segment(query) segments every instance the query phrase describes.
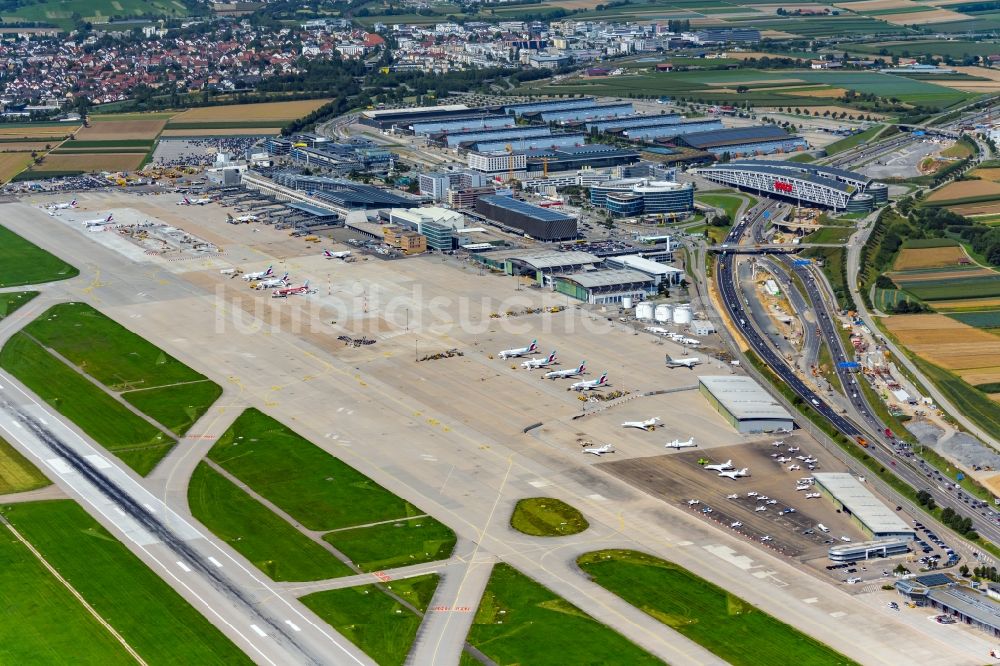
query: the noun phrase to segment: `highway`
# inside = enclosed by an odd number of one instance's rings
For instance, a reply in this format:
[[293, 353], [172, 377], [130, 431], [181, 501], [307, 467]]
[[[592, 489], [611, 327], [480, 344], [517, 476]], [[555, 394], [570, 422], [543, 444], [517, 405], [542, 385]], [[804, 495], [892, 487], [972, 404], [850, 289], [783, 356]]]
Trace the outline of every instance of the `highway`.
[[[793, 391], [833, 425], [836, 430], [855, 442], [859, 437], [871, 442], [865, 452], [912, 487], [928, 490], [940, 506], [951, 506], [958, 513], [971, 518], [978, 533], [995, 543], [1000, 543], [1000, 526], [992, 519], [973, 512], [949, 490], [928, 479], [928, 473], [911, 466], [905, 457], [898, 456], [879, 434], [886, 428], [874, 415], [859, 391], [851, 391], [849, 398], [853, 407], [864, 420], [864, 425], [859, 425], [827, 402], [823, 396], [812, 390], [773, 348], [755, 324], [745, 301], [740, 295], [735, 254], [728, 252], [719, 256], [716, 275], [722, 302], [730, 318], [750, 347]], [[817, 322], [823, 337], [829, 345], [835, 365], [846, 360], [841, 339], [836, 330], [836, 324], [828, 309], [830, 297], [820, 292], [812, 272], [804, 266], [794, 266], [792, 259], [785, 258], [807, 286], [808, 297], [816, 306]], [[778, 203], [772, 200], [764, 199], [748, 212], [746, 217], [735, 225], [726, 240], [729, 245], [739, 244], [749, 230], [754, 241], [763, 240], [763, 221], [777, 209]], [[856, 381], [851, 372], [841, 366], [836, 369], [844, 387], [854, 386]]]

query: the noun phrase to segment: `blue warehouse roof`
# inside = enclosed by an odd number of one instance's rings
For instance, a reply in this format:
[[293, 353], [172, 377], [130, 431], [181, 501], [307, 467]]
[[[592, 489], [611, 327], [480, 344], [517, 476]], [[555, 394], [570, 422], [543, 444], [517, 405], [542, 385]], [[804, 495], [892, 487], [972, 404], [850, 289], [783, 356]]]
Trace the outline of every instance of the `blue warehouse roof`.
[[571, 216], [546, 208], [534, 205], [514, 198], [509, 196], [499, 195], [488, 195], [479, 198], [487, 203], [523, 214], [544, 222], [551, 222], [571, 220], [576, 219]]
[[784, 129], [770, 125], [754, 127], [741, 127], [690, 133], [682, 136], [681, 140], [693, 148], [704, 149], [729, 145], [736, 145], [787, 139], [792, 137]]

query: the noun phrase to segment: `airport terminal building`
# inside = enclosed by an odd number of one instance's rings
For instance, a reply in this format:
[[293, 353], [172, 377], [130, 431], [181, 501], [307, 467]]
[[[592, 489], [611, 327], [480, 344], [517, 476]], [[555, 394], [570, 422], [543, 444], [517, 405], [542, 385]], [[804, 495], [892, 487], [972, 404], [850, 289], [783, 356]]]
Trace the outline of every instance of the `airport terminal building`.
[[699, 376], [699, 389], [706, 398], [739, 433], [771, 432], [781, 430], [791, 431], [795, 426], [791, 414], [754, 380], [745, 376], [725, 376]]
[[911, 540], [915, 538], [914, 529], [900, 518], [898, 514], [877, 498], [852, 473], [813, 473], [817, 489], [834, 503], [836, 508], [849, 516], [854, 523], [871, 539], [900, 539]]

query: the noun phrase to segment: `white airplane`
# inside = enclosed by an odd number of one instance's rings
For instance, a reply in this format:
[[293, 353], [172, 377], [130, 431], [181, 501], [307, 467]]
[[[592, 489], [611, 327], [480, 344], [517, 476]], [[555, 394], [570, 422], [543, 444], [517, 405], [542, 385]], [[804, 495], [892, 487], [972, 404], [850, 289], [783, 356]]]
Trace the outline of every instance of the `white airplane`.
[[267, 289], [285, 287], [288, 283], [289, 273], [286, 272], [281, 278], [272, 278], [258, 282], [254, 286], [255, 289]]
[[797, 485], [795, 489], [797, 491], [805, 491], [810, 489], [810, 485]]
[[582, 375], [585, 371], [585, 360], [578, 367], [561, 370], [553, 371], [546, 373], [542, 378], [555, 380], [561, 378], [569, 378]]
[[301, 295], [309, 293], [309, 282], [308, 280], [302, 285], [297, 287], [293, 287], [278, 289], [272, 293], [272, 298], [285, 298], [292, 295]]
[[755, 512], [763, 512], [767, 510], [767, 507], [763, 505], [760, 505], [755, 508]]
[[743, 468], [738, 470], [724, 471], [719, 472], [718, 476], [733, 479], [750, 476], [749, 468]]
[[727, 495], [727, 499], [734, 500], [738, 499], [740, 495], [736, 494], [730, 494], [732, 495]]
[[273, 266], [268, 266], [266, 270], [244, 274], [243, 276], [243, 280], [248, 282], [253, 281], [264, 279], [269, 277], [273, 275]]
[[764, 495], [758, 495], [757, 497], [758, 501], [764, 501], [770, 499], [768, 496]]
[[780, 456], [775, 459], [777, 463], [782, 464], [786, 463], [791, 461], [791, 458], [786, 457], [782, 456]]
[[322, 256], [327, 259], [345, 259], [351, 255], [351, 251], [341, 251], [333, 252], [324, 249]]
[[250, 214], [242, 215], [234, 218], [231, 214], [227, 214], [227, 222], [231, 224], [246, 223], [259, 221], [258, 215]]
[[777, 500], [773, 499], [770, 499], [766, 501], [767, 506], [768, 505], [773, 505], [777, 503]]
[[800, 455], [796, 456], [796, 458], [797, 460], [804, 461], [807, 459], [807, 456], [803, 455]]
[[692, 338], [682, 337], [680, 341], [683, 344], [689, 346], [699, 346], [701, 343], [701, 341]]
[[812, 465], [816, 463], [817, 459], [811, 457], [807, 457], [803, 462], [808, 465]]
[[666, 365], [671, 368], [682, 367], [690, 368], [702, 362], [699, 358], [696, 357], [680, 359], [674, 359], [668, 354], [666, 354]]
[[614, 452], [614, 447], [610, 444], [605, 444], [604, 446], [598, 447], [587, 448], [583, 449], [583, 453], [588, 454], [592, 454], [597, 456], [601, 456], [607, 453]]
[[605, 372], [598, 379], [592, 380], [588, 380], [574, 383], [570, 387], [570, 389], [578, 391], [594, 390], [606, 385], [607, 381], [607, 373]]
[[678, 450], [684, 448], [692, 448], [698, 446], [694, 443], [693, 436], [686, 441], [683, 441], [676, 439], [671, 442], [665, 443], [665, 448], [668, 448]]
[[797, 447], [789, 446], [787, 450], [790, 453], [795, 453], [800, 451], [800, 447]]
[[687, 504], [690, 506], [696, 505], [700, 503], [700, 501], [696, 499], [690, 499], [692, 500], [688, 500]]
[[751, 491], [746, 493], [748, 497], [754, 497], [758, 496], [758, 493], [755, 491]]
[[83, 226], [88, 227], [101, 226], [113, 223], [113, 214], [109, 214], [104, 218], [99, 218], [82, 222]]
[[807, 499], [819, 498], [822, 495], [819, 493], [809, 493], [804, 496]]
[[521, 363], [521, 367], [529, 370], [546, 367], [556, 362], [556, 352], [554, 349], [548, 357], [540, 358], [533, 358]]
[[796, 471], [801, 469], [800, 465], [794, 464], [787, 468], [787, 471]]
[[734, 521], [730, 525], [731, 528], [736, 529], [743, 526], [742, 522], [738, 521]]
[[770, 535], [765, 535], [760, 538], [761, 542], [767, 542], [772, 540], [772, 537], [768, 536]]
[[498, 353], [498, 357], [502, 359], [513, 358], [527, 355], [537, 350], [537, 340], [532, 340], [530, 344], [526, 347], [504, 350], [503, 350]]
[[635, 421], [623, 422], [620, 426], [627, 428], [635, 428], [645, 430], [654, 430], [660, 419], [659, 417], [653, 417], [644, 421]]
[[210, 203], [212, 199], [206, 198], [199, 198], [191, 199], [185, 196], [182, 200], [177, 202], [177, 205], [204, 205]]
[[777, 440], [779, 441], [775, 441], [770, 444], [774, 447], [779, 447], [783, 445], [785, 441], [781, 440]]
[[731, 459], [723, 463], [719, 464], [705, 465], [703, 469], [715, 471], [719, 472], [733, 469], [732, 461]]
[[78, 202], [75, 198], [70, 202], [64, 202], [52, 204], [46, 207], [51, 210], [61, 210], [75, 208]]

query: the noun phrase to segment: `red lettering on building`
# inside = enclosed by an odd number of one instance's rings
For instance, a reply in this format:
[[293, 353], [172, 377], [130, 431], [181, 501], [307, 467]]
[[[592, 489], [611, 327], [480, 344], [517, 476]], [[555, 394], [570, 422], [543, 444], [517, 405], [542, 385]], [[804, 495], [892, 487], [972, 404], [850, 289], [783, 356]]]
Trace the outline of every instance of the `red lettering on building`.
[[793, 190], [793, 186], [792, 184], [779, 181], [773, 181], [773, 186], [775, 190], [780, 192], [791, 193]]

